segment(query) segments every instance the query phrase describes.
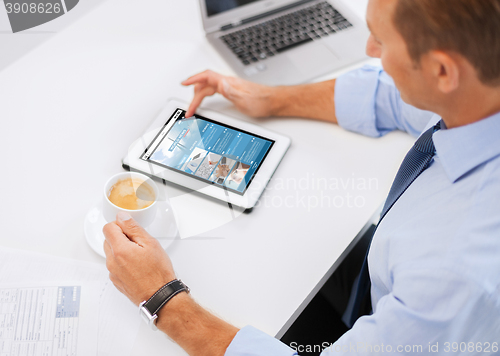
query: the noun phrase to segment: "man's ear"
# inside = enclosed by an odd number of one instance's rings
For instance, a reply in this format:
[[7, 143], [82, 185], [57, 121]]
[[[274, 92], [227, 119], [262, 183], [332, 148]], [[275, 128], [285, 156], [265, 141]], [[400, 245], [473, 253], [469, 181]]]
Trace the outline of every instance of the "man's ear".
[[428, 58], [432, 74], [436, 81], [439, 89], [442, 93], [447, 94], [457, 89], [459, 85], [460, 77], [460, 67], [456, 57], [455, 58], [446, 52], [440, 51], [429, 51]]

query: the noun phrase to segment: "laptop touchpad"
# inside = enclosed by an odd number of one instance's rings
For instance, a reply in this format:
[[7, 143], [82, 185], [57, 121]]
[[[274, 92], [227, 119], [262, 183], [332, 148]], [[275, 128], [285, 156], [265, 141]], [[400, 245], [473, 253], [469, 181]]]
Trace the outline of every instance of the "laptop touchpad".
[[300, 46], [287, 53], [287, 56], [298, 70], [303, 71], [310, 72], [312, 68], [316, 68], [320, 71], [322, 67], [331, 65], [333, 62], [339, 60], [326, 46], [321, 43], [315, 43], [311, 43]]

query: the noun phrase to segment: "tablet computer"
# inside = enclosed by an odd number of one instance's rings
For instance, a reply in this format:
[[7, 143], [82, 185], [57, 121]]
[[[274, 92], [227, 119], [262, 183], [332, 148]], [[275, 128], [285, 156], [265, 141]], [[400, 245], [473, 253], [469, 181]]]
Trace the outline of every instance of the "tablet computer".
[[176, 99], [171, 99], [143, 135], [133, 142], [123, 162], [124, 168], [141, 172], [152, 177], [167, 181], [246, 209], [250, 209], [254, 207], [290, 145], [290, 139], [284, 136], [253, 124], [235, 119], [214, 111], [199, 109], [193, 117], [185, 118], [185, 109], [188, 105]]

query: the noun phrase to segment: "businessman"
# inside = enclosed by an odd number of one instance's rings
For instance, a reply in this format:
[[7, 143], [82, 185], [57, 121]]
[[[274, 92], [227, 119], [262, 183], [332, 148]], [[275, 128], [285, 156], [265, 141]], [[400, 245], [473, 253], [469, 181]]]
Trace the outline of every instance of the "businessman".
[[[349, 73], [333, 81], [290, 87], [267, 87], [208, 71], [194, 76], [182, 84], [195, 86], [195, 95], [186, 117], [193, 113], [204, 97], [219, 93], [234, 103], [237, 108], [251, 116], [299, 116], [337, 123], [346, 129], [370, 136], [379, 136], [394, 130], [403, 130], [419, 138], [402, 163], [384, 207], [383, 215], [372, 241], [364, 268], [360, 272], [349, 316], [356, 323], [335, 343], [324, 350], [324, 354], [337, 353], [368, 354], [375, 352], [405, 353], [411, 345], [420, 345], [423, 353], [488, 354], [499, 352], [500, 316], [500, 0], [369, 0], [367, 20], [371, 33], [367, 45], [367, 53], [382, 60], [383, 69], [368, 67]], [[250, 326], [238, 329], [214, 316], [196, 304], [189, 294], [181, 290], [158, 311], [156, 325], [191, 355], [293, 355], [296, 351]], [[170, 260], [156, 240], [151, 237], [126, 214], [120, 214], [115, 222], [104, 227], [107, 264], [113, 284], [137, 305], [153, 296], [162, 286], [176, 278]], [[372, 313], [357, 318], [360, 298], [366, 297], [366, 287], [371, 291]]]

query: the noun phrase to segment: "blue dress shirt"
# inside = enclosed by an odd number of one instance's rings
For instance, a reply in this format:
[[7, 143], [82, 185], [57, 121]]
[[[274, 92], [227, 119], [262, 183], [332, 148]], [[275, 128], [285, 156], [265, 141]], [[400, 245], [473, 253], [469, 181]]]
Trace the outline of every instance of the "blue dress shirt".
[[[368, 258], [371, 283], [371, 294], [374, 314], [359, 318], [351, 330], [346, 333], [334, 344], [323, 344], [323, 355], [342, 354], [368, 355], [381, 353], [408, 354], [487, 355], [500, 353], [500, 112], [490, 117], [466, 126], [437, 131], [433, 138], [437, 153], [429, 168], [420, 175], [394, 205], [379, 226], [373, 239]], [[417, 136], [442, 118], [429, 112], [422, 111], [404, 103], [392, 80], [381, 68], [365, 67], [337, 79], [335, 92], [336, 114], [340, 125], [346, 129], [374, 137], [383, 135], [394, 130], [402, 130]], [[226, 355], [295, 355], [308, 345], [296, 345], [293, 349], [252, 327], [248, 326], [240, 330], [226, 351]]]

